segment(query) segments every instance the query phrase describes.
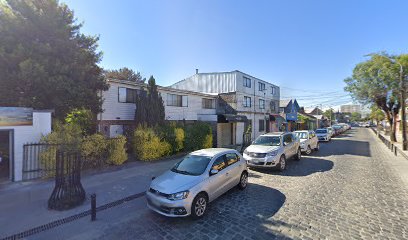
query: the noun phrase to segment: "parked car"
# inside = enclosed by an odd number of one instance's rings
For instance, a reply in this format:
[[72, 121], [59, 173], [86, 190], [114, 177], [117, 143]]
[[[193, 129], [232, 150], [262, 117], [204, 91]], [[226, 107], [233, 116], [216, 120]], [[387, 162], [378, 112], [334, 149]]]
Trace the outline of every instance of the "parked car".
[[295, 134], [300, 140], [301, 151], [306, 153], [307, 154], [311, 154], [312, 150], [318, 151], [319, 149], [319, 142], [317, 137], [314, 131], [302, 130], [304, 131], [296, 131], [294, 132]]
[[249, 167], [258, 168], [276, 168], [282, 172], [286, 167], [286, 160], [293, 157], [296, 161], [301, 159], [301, 151], [299, 138], [298, 138], [292, 133], [275, 132], [261, 135], [249, 146], [245, 150], [243, 154], [244, 159], [246, 160]]
[[318, 129], [315, 131], [319, 141], [327, 141], [327, 142], [331, 140], [331, 137], [329, 131], [325, 128], [320, 128], [322, 129]]
[[172, 168], [156, 178], [153, 179], [146, 194], [147, 202], [148, 207], [160, 214], [171, 217], [181, 217], [190, 215], [194, 218], [201, 218], [205, 213], [209, 203], [233, 187], [237, 186], [241, 189], [245, 189], [248, 181], [248, 176], [247, 165], [240, 153], [235, 150], [219, 148], [212, 148], [208, 149], [204, 149], [190, 153], [180, 161]]
[[332, 128], [333, 128], [335, 132], [334, 134], [337, 135], [341, 134], [344, 130], [342, 126], [337, 124], [335, 125], [333, 125]]
[[335, 130], [331, 127], [327, 127], [328, 130], [331, 138], [332, 137], [335, 135]]

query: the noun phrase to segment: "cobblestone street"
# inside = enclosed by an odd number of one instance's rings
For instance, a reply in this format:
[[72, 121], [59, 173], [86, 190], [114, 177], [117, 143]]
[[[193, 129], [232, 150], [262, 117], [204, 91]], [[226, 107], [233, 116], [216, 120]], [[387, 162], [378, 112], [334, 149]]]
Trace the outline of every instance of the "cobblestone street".
[[90, 223], [88, 219], [79, 220], [31, 237], [35, 239], [58, 238], [85, 239], [275, 239], [408, 239], [408, 194], [407, 187], [387, 163], [395, 158], [369, 129], [352, 129], [345, 134], [334, 139], [329, 143], [322, 143], [320, 151], [304, 157], [300, 162], [289, 161], [285, 172], [250, 170], [250, 184], [245, 191], [232, 190], [211, 204], [209, 211], [203, 219], [195, 221], [188, 218], [176, 219], [163, 217], [147, 209], [144, 198], [101, 212], [96, 223]]

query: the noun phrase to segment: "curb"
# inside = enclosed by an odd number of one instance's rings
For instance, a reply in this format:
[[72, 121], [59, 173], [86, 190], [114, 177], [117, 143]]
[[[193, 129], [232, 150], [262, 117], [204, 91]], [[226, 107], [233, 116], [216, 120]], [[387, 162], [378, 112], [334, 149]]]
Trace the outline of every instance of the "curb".
[[395, 145], [390, 141], [384, 137], [381, 133], [378, 133], [376, 129], [372, 128], [371, 128], [376, 135], [378, 135], [378, 138], [393, 152], [396, 157], [398, 154], [398, 153], [406, 159], [408, 160], [408, 155], [401, 150], [400, 148]]

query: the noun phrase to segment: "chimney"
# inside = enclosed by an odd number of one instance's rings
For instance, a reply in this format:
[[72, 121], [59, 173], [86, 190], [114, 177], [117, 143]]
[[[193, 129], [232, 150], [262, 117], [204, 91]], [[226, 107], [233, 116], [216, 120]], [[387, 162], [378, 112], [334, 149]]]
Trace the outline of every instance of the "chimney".
[[200, 69], [196, 69], [196, 74], [198, 74], [198, 70]]

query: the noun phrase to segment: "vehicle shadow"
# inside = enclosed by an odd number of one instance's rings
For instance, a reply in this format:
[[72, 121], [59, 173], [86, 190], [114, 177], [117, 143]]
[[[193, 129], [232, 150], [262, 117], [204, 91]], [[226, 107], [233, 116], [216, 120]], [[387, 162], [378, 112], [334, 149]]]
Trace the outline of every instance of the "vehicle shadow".
[[[214, 201], [210, 203], [206, 214], [202, 219], [194, 220], [190, 217], [184, 218], [170, 218], [162, 216], [152, 211], [149, 211], [142, 215], [139, 219], [135, 219], [132, 225], [136, 228], [131, 231], [138, 231], [138, 221], [143, 221], [144, 229], [140, 231], [140, 239], [152, 239], [159, 235], [163, 236], [167, 234], [172, 236], [176, 239], [245, 239], [282, 239], [280, 238], [291, 239], [277, 231], [272, 230], [280, 226], [287, 226], [293, 229], [299, 227], [290, 225], [286, 223], [272, 219], [286, 201], [286, 197], [283, 193], [276, 189], [252, 183], [248, 183], [247, 188], [242, 191], [234, 188], [229, 191]], [[146, 222], [151, 223], [151, 228], [146, 228]], [[121, 229], [111, 229], [114, 231], [121, 231]]]
[[299, 161], [288, 160], [286, 168], [282, 173], [277, 170], [273, 169], [261, 169], [257, 168], [253, 169], [251, 167], [252, 173], [251, 171], [250, 177], [260, 178], [261, 176], [255, 173], [257, 172], [261, 173], [278, 175], [287, 176], [299, 177], [306, 176], [316, 173], [324, 172], [329, 171], [333, 168], [334, 164], [332, 161], [324, 159], [306, 156], [303, 156], [301, 160]]
[[347, 139], [332, 139], [331, 143], [330, 143], [323, 148], [321, 146], [320, 151], [315, 153], [315, 156], [320, 157], [324, 157], [336, 155], [351, 155], [360, 156], [371, 157], [370, 148], [370, 143], [368, 142], [362, 141], [358, 141]]

